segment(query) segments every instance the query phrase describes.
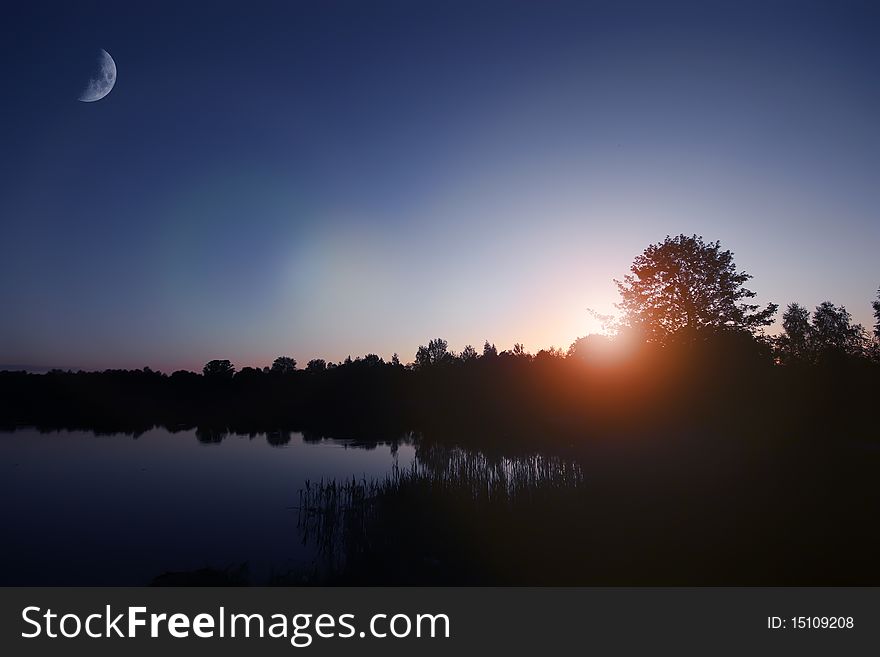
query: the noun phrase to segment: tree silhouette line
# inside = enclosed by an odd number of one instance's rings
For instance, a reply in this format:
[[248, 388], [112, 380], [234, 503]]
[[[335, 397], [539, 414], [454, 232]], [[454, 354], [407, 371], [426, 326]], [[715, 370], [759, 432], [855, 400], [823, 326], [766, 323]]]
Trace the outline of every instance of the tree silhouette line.
[[336, 363], [314, 358], [301, 369], [293, 356], [278, 356], [270, 367], [237, 369], [229, 359], [210, 360], [199, 374], [180, 369], [169, 375], [149, 369], [94, 372], [0, 373], [0, 422], [8, 426], [27, 424], [49, 427], [143, 429], [155, 425], [216, 427], [205, 435], [222, 435], [225, 428], [247, 430], [303, 428], [326, 433], [373, 433], [416, 430], [496, 441], [539, 435], [542, 441], [568, 442], [575, 436], [695, 429], [819, 434], [830, 427], [860, 432], [871, 426], [870, 409], [875, 398], [880, 366], [880, 292], [872, 307], [876, 321], [872, 333], [853, 321], [848, 310], [827, 300], [811, 312], [794, 302], [783, 311], [780, 335], [766, 334], [779, 306], [753, 304], [756, 293], [745, 287], [752, 276], [736, 267], [732, 252], [697, 235], [677, 235], [647, 247], [619, 282], [621, 320], [609, 321], [610, 334], [581, 337], [566, 349], [548, 348], [531, 355], [520, 343], [501, 351], [487, 339], [480, 350], [469, 344], [456, 354], [441, 337], [419, 346], [411, 363], [403, 364], [397, 354], [387, 361], [374, 353]]

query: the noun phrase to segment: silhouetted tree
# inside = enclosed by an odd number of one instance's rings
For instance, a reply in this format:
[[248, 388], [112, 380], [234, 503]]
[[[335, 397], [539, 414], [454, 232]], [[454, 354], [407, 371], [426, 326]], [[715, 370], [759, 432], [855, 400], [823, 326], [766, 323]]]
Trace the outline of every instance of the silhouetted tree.
[[534, 359], [536, 363], [547, 362], [555, 362], [563, 360], [566, 355], [564, 350], [553, 347], [549, 347], [551, 348], [539, 350]]
[[377, 366], [384, 365], [384, 360], [379, 356], [375, 354], [367, 354], [362, 360], [362, 364], [373, 367]]
[[319, 359], [313, 359], [308, 362], [306, 366], [306, 371], [311, 372], [324, 372], [327, 368], [327, 364], [324, 359], [317, 358]]
[[878, 288], [878, 296], [877, 300], [873, 301], [872, 304], [874, 315], [875, 320], [874, 329], [874, 335], [877, 340], [880, 341], [880, 288]]
[[284, 375], [293, 373], [296, 369], [297, 362], [294, 358], [286, 356], [280, 356], [274, 360], [271, 368], [271, 372]]
[[838, 306], [826, 300], [817, 306], [812, 316], [812, 347], [815, 354], [821, 357], [845, 355], [854, 356], [863, 355], [865, 346], [864, 337], [864, 330], [861, 325], [852, 323], [851, 316], [844, 306]]
[[401, 363], [398, 354], [395, 352], [392, 356], [390, 363], [393, 367], [400, 367]]
[[244, 367], [236, 373], [234, 377], [236, 381], [252, 381], [258, 378], [264, 374], [263, 370], [259, 368], [248, 367]]
[[187, 381], [191, 383], [192, 379], [199, 377], [196, 373], [186, 370], [177, 370], [172, 373], [170, 378], [175, 381]]
[[878, 296], [876, 300], [872, 302], [873, 313], [875, 322], [873, 328], [873, 334], [868, 341], [867, 352], [867, 356], [876, 363], [880, 364], [880, 288], [878, 288]]
[[700, 331], [729, 329], [746, 331], [754, 335], [757, 330], [771, 323], [778, 306], [773, 303], [760, 311], [757, 305], [742, 302], [757, 295], [743, 286], [752, 276], [736, 269], [731, 250], [721, 250], [719, 241], [705, 243], [702, 237], [680, 235], [674, 238], [667, 236], [662, 243], [650, 245], [633, 263], [630, 274], [625, 276], [623, 281], [615, 281], [623, 300], [618, 306], [626, 312], [625, 320], [629, 325], [641, 329], [649, 341], [667, 342], [674, 336], [692, 340]]
[[497, 357], [498, 353], [496, 348], [494, 344], [490, 344], [488, 340], [484, 342], [482, 357], [487, 358], [492, 358]]
[[531, 354], [527, 353], [521, 343], [515, 343], [512, 349], [503, 351], [499, 356], [506, 358], [510, 358], [525, 361], [531, 361]]
[[231, 378], [235, 372], [235, 369], [229, 360], [218, 360], [210, 360], [203, 368], [203, 375], [207, 377], [226, 378]]
[[476, 349], [471, 345], [466, 345], [459, 357], [462, 362], [467, 363], [476, 360], [478, 356]]
[[451, 361], [452, 357], [448, 350], [448, 344], [446, 340], [439, 338], [430, 340], [427, 346], [421, 345], [418, 348], [415, 359], [417, 367], [422, 368], [427, 366], [440, 364]]
[[790, 303], [783, 314], [783, 333], [776, 341], [777, 352], [780, 362], [787, 363], [806, 362], [811, 359], [812, 333], [809, 311], [798, 303]]

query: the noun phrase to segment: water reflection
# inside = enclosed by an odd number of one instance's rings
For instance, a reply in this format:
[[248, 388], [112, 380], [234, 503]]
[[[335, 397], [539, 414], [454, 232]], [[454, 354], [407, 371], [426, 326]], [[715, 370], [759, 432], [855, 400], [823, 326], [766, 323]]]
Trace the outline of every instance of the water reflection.
[[0, 461], [3, 472], [0, 494], [16, 503], [2, 506], [0, 521], [8, 538], [2, 549], [5, 564], [16, 564], [0, 575], [2, 585], [90, 585], [294, 583], [350, 578], [352, 566], [364, 567], [363, 558], [397, 540], [399, 548], [413, 547], [412, 538], [421, 535], [425, 519], [451, 529], [470, 522], [474, 509], [498, 519], [495, 509], [502, 504], [521, 512], [538, 504], [556, 503], [548, 498], [555, 491], [576, 489], [584, 480], [579, 466], [548, 456], [501, 457], [425, 443], [409, 433], [390, 440], [354, 438], [345, 439], [281, 430], [240, 434], [223, 427], [174, 427], [122, 433], [83, 431], [40, 432], [32, 428], [0, 433]]
[[381, 476], [395, 466], [408, 467], [416, 452], [407, 435], [392, 442], [319, 439], [308, 440], [297, 432], [240, 434], [203, 428], [153, 429], [124, 434], [66, 430], [41, 433], [33, 428], [0, 433], [0, 495], [16, 503], [1, 505], [0, 522], [6, 537], [2, 549], [3, 564], [16, 564], [0, 573], [0, 585], [145, 585], [161, 573], [203, 570], [236, 570], [246, 563], [249, 579], [256, 584], [281, 575], [308, 569], [314, 558], [314, 548], [303, 545], [296, 531], [297, 492], [306, 480]]
[[553, 455], [527, 453], [516, 456], [490, 455], [485, 453], [437, 444], [424, 444], [417, 447], [416, 458], [411, 467], [411, 476], [428, 480], [435, 486], [452, 486], [465, 488], [474, 497], [485, 495], [509, 500], [522, 493], [550, 487], [577, 487], [584, 483], [584, 474], [581, 466], [578, 462]]

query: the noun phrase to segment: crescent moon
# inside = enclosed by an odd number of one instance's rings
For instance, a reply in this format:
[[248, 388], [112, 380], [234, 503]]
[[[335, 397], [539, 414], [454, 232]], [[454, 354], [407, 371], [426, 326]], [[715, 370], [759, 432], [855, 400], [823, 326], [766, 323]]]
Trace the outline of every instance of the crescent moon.
[[105, 97], [111, 91], [115, 84], [117, 75], [117, 70], [116, 65], [113, 59], [107, 51], [102, 49], [99, 56], [98, 61], [100, 69], [97, 75], [91, 79], [78, 100], [82, 102], [95, 102]]

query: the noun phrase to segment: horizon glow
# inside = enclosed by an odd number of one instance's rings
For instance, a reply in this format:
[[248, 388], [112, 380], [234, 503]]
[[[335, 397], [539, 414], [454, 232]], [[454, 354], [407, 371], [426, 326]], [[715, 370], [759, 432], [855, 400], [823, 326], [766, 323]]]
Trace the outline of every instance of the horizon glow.
[[[811, 309], [825, 299], [844, 306], [868, 328], [880, 278], [880, 186], [880, 87], [875, 70], [880, 57], [880, 9], [868, 3], [582, 3], [296, 3], [216, 7], [206, 25], [201, 8], [167, 3], [110, 11], [100, 2], [88, 7], [18, 7], [11, 12], [17, 31], [4, 40], [3, 74], [12, 90], [1, 124], [0, 222], [6, 247], [0, 268], [0, 367], [200, 369], [207, 360], [224, 357], [239, 367], [268, 365], [278, 355], [337, 361], [370, 353], [411, 361], [418, 345], [442, 336], [454, 351], [489, 340], [503, 350], [520, 341], [532, 353], [600, 330], [587, 309], [613, 314], [619, 280], [642, 249], [668, 235], [697, 233], [733, 251], [760, 303], [800, 303]], [[112, 52], [122, 72], [112, 93], [100, 103], [76, 103], [96, 47]]]

